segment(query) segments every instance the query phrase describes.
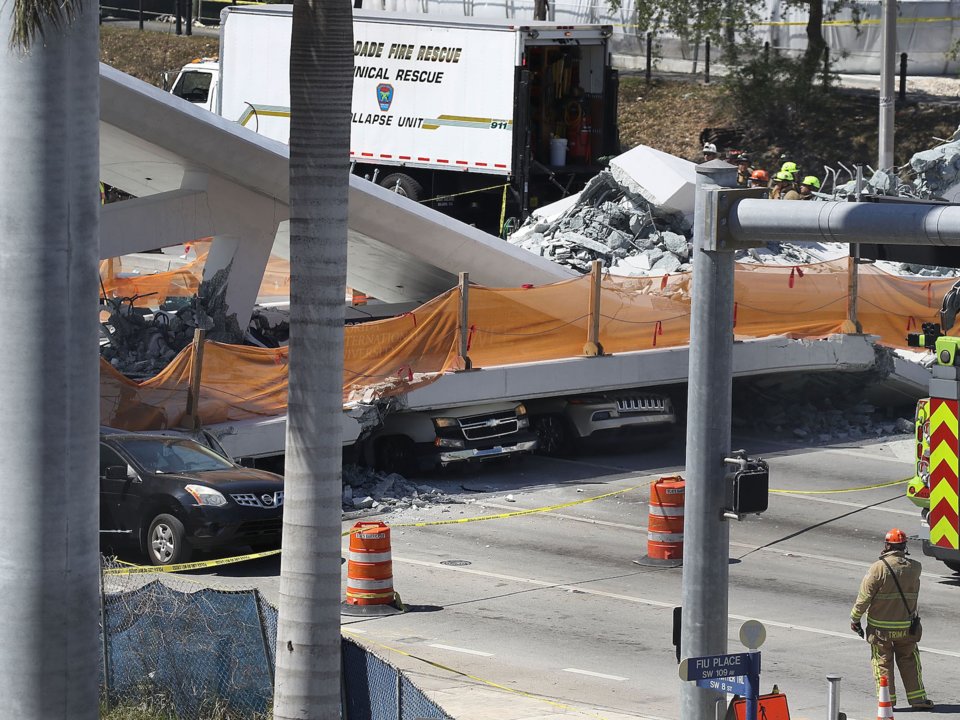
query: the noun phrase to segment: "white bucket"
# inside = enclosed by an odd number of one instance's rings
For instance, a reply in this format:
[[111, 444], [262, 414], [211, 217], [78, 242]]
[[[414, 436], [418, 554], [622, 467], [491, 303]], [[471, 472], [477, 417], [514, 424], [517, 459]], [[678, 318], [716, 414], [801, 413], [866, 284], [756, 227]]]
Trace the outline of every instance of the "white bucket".
[[563, 166], [566, 164], [567, 142], [566, 138], [551, 138], [550, 143], [550, 164], [553, 166]]

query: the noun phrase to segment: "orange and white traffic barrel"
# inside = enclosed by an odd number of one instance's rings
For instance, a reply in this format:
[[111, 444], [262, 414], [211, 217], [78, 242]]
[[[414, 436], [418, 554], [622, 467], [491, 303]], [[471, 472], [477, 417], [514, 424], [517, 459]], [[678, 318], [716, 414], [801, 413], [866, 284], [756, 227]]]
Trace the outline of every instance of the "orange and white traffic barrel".
[[393, 586], [390, 528], [383, 522], [361, 522], [357, 522], [351, 530], [347, 563], [346, 598], [341, 606], [343, 615], [379, 615], [392, 614], [403, 611], [402, 603]]
[[685, 480], [680, 476], [667, 476], [659, 479], [651, 485], [649, 503], [647, 543], [647, 555], [636, 563], [646, 565], [671, 566], [675, 567], [682, 565], [685, 491]]

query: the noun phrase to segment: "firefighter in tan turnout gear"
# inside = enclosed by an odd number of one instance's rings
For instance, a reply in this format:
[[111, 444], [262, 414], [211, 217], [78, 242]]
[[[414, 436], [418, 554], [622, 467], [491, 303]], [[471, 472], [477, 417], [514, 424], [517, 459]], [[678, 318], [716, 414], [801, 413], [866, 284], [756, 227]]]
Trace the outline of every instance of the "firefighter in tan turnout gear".
[[881, 676], [886, 677], [892, 702], [896, 704], [894, 662], [899, 669], [909, 705], [917, 710], [929, 710], [935, 706], [927, 697], [922, 678], [922, 671], [918, 645], [922, 631], [917, 610], [921, 570], [920, 562], [905, 557], [907, 537], [901, 530], [895, 528], [886, 533], [884, 549], [878, 561], [871, 566], [861, 584], [856, 602], [851, 613], [851, 629], [864, 637], [861, 621], [863, 614], [867, 616], [866, 639], [871, 647], [873, 669], [878, 691]]

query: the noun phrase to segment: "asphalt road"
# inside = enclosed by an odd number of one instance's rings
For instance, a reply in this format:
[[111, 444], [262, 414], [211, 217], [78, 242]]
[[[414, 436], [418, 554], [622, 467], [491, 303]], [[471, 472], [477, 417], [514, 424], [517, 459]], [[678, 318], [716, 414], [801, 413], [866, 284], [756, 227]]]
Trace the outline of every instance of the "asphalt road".
[[[647, 481], [679, 471], [684, 443], [679, 437], [669, 444], [606, 446], [574, 459], [527, 458], [521, 463], [487, 466], [475, 472], [422, 479], [476, 502], [408, 510], [383, 518], [392, 526], [395, 587], [412, 611], [387, 618], [343, 618], [343, 630], [410, 674], [457, 718], [650, 717], [677, 718], [680, 681], [671, 640], [671, 608], [680, 601], [682, 570], [642, 567], [632, 562], [646, 551]], [[770, 459], [772, 488], [815, 494], [774, 493], [769, 512], [731, 525], [728, 651], [739, 651], [738, 628], [748, 617], [762, 621], [767, 629], [761, 684], [764, 693], [775, 683], [787, 694], [792, 718], [820, 718], [826, 712], [826, 674], [841, 675], [841, 709], [857, 720], [876, 716], [868, 646], [849, 630], [849, 612], [865, 569], [877, 558], [885, 531], [896, 525], [915, 535], [919, 517], [897, 486], [851, 490], [911, 476], [911, 440], [815, 448], [744, 438], [736, 444]], [[926, 686], [939, 708], [929, 716], [942, 719], [960, 711], [960, 688], [956, 680], [960, 647], [960, 577], [920, 553], [919, 543], [911, 542], [912, 555], [924, 563], [920, 608], [926, 635], [921, 644]], [[276, 603], [279, 563], [271, 559], [242, 570], [220, 569], [215, 584], [257, 584]], [[451, 521], [577, 502], [569, 507], [507, 518], [413, 527], [413, 523]], [[619, 494], [587, 502], [578, 502], [620, 490]]]

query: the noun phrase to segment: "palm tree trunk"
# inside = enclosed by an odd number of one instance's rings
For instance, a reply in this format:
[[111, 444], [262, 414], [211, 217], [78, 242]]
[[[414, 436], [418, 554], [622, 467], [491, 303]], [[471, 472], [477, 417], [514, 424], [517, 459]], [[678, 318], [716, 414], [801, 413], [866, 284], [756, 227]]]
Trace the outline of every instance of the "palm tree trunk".
[[291, 109], [290, 158], [291, 238], [291, 322], [285, 498], [274, 715], [278, 719], [340, 720], [340, 619], [341, 435], [344, 301], [346, 278], [348, 168], [353, 57], [351, 0], [295, 0], [290, 65]]
[[24, 49], [9, 42], [15, 20], [13, 2], [0, 4], [0, 95], [3, 99], [3, 126], [0, 135], [0, 293], [9, 305], [0, 315], [4, 407], [0, 417], [0, 498], [0, 595], [5, 605], [0, 617], [0, 691], [4, 704], [3, 716], [29, 720], [98, 717], [97, 678], [99, 664], [98, 621], [98, 383], [97, 312], [99, 129], [98, 57], [96, 4], [59, 26], [46, 15], [27, 12], [43, 30], [43, 39]]
[[804, 54], [804, 66], [811, 80], [820, 67], [826, 45], [822, 32], [824, 16], [824, 5], [823, 0], [808, 0], [809, 12], [805, 30], [807, 38], [807, 48]]

